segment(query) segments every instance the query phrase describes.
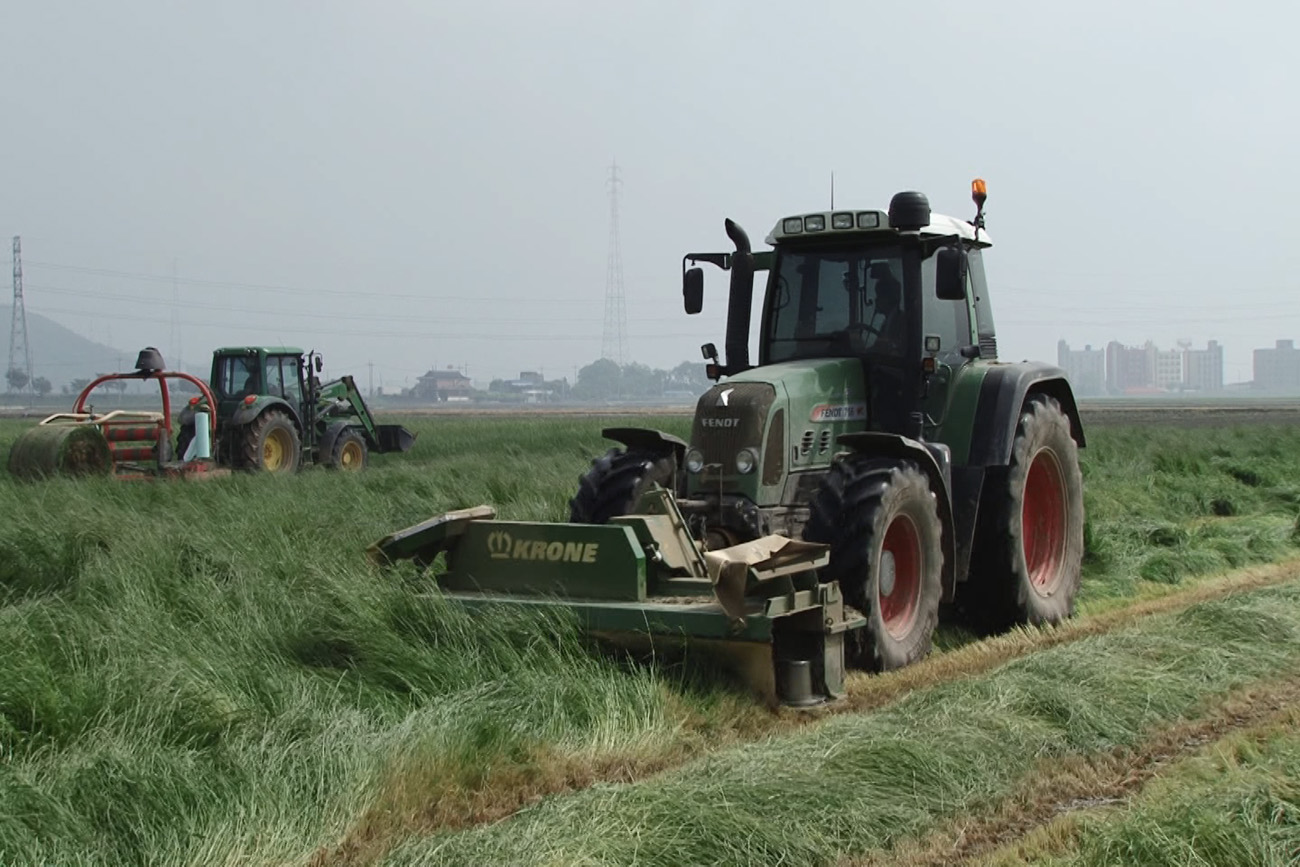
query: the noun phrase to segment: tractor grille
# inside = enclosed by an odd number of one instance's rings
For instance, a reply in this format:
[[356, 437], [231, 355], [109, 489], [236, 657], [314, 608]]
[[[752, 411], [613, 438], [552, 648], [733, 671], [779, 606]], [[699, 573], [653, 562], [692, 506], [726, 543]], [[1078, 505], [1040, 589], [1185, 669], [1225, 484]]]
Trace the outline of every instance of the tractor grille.
[[704, 393], [697, 405], [691, 439], [691, 443], [702, 452], [706, 464], [723, 464], [723, 474], [734, 472], [734, 456], [741, 447], [759, 448], [762, 444], [763, 427], [776, 396], [775, 389], [770, 385], [763, 383], [720, 383]]
[[821, 431], [819, 438], [818, 449], [818, 455], [825, 455], [830, 451], [831, 441], [831, 431], [828, 427]]
[[799, 453], [800, 457], [807, 457], [811, 452], [815, 442], [815, 433], [811, 430], [805, 430], [802, 435], [799, 447]]
[[997, 360], [997, 346], [996, 337], [991, 334], [982, 334], [979, 336], [980, 358], [991, 361]]

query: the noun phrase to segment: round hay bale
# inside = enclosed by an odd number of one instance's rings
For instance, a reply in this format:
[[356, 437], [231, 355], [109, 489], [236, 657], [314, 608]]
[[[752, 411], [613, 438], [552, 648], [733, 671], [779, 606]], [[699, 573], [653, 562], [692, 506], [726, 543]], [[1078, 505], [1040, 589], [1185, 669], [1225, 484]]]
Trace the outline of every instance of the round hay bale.
[[90, 424], [52, 424], [33, 427], [22, 434], [14, 443], [9, 454], [8, 467], [11, 474], [22, 479], [33, 480], [55, 475], [82, 476], [111, 475], [113, 465], [108, 443], [99, 428]]

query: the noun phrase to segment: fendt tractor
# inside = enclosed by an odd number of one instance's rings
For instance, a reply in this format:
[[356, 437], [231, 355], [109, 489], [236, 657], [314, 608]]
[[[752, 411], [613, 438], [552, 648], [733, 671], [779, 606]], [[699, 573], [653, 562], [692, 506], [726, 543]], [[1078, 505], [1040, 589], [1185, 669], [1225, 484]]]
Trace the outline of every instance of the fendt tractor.
[[[210, 384], [181, 371], [168, 371], [158, 350], [150, 346], [139, 353], [135, 371], [100, 375], [81, 391], [71, 412], [52, 415], [20, 436], [10, 451], [10, 472], [26, 479], [57, 475], [114, 475], [120, 478], [208, 478], [237, 469], [290, 473], [303, 465], [318, 464], [347, 471], [365, 469], [369, 452], [407, 451], [415, 436], [401, 425], [378, 425], [349, 375], [322, 385], [314, 374], [322, 370], [320, 355], [290, 348], [241, 347], [215, 350]], [[108, 383], [120, 384], [131, 381], [155, 381], [161, 394], [159, 410], [122, 409], [96, 413], [92, 401], [98, 389]], [[172, 386], [181, 382], [198, 392], [175, 418], [172, 411]]]
[[[378, 425], [350, 375], [321, 385], [316, 375], [323, 367], [320, 354], [287, 347], [238, 347], [217, 349], [213, 356], [210, 387], [216, 402], [216, 429], [215, 458], [224, 466], [288, 473], [303, 465], [318, 464], [350, 472], [366, 468], [369, 452], [407, 452], [416, 436], [401, 425]], [[180, 414], [179, 452], [184, 455], [195, 435], [194, 416], [213, 412], [205, 396], [198, 397]]]
[[[379, 563], [406, 556], [427, 564], [446, 551], [446, 568], [437, 580], [446, 594], [470, 607], [504, 604], [565, 607], [598, 635], [684, 637], [729, 650], [754, 685], [788, 704], [809, 704], [842, 694], [844, 665], [879, 671], [907, 665], [927, 654], [942, 606], [985, 631], [1060, 621], [1072, 613], [1083, 553], [1083, 498], [1077, 449], [1085, 444], [1075, 401], [1063, 371], [1047, 364], [1000, 362], [982, 256], [991, 243], [984, 226], [985, 185], [973, 183], [974, 221], [932, 214], [924, 194], [895, 194], [887, 210], [836, 210], [783, 217], [767, 238], [772, 250], [753, 252], [747, 234], [730, 219], [725, 224], [734, 252], [688, 254], [683, 261], [683, 297], [688, 315], [703, 309], [703, 263], [730, 271], [724, 364], [711, 343], [702, 348], [715, 383], [697, 402], [690, 442], [657, 430], [610, 428], [603, 435], [621, 444], [593, 462], [570, 504], [570, 524], [548, 525], [494, 521], [485, 507], [444, 516], [387, 537], [371, 549]], [[748, 352], [755, 272], [766, 272], [756, 366]]]

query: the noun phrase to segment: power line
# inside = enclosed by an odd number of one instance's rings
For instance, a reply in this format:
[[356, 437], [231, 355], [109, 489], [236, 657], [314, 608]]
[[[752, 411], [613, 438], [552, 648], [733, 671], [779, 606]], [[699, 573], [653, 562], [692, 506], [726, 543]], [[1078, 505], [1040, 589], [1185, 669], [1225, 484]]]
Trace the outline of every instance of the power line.
[[[237, 289], [318, 297], [323, 296], [341, 297], [356, 300], [359, 291], [300, 287], [183, 277], [45, 262], [29, 261], [27, 266], [42, 269], [65, 271], [89, 275], [128, 279], [140, 281], [224, 289]], [[382, 298], [397, 300], [412, 300], [434, 303], [465, 301], [513, 304], [531, 302], [548, 304], [579, 304], [590, 305], [590, 299], [574, 298], [558, 298], [542, 294], [523, 296], [448, 295], [384, 292]]]

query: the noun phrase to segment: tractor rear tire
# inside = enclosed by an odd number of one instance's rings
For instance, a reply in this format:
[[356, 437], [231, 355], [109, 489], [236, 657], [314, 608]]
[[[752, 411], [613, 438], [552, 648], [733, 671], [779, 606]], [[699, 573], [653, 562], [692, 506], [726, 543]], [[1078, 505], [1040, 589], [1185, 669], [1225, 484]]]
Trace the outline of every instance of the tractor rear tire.
[[244, 468], [274, 473], [291, 473], [297, 470], [301, 459], [301, 445], [298, 431], [289, 417], [281, 410], [269, 409], [244, 428], [241, 446], [241, 464]]
[[341, 432], [333, 444], [328, 462], [328, 467], [347, 472], [358, 472], [364, 470], [368, 465], [368, 448], [365, 438], [356, 428], [348, 428]]
[[803, 534], [806, 540], [831, 544], [829, 564], [820, 571], [823, 582], [838, 581], [846, 603], [867, 618], [867, 627], [846, 633], [846, 660], [850, 666], [875, 671], [897, 669], [924, 658], [930, 650], [942, 593], [942, 532], [936, 498], [925, 475], [915, 464], [851, 454], [833, 464], [810, 504], [810, 517]]
[[1057, 623], [1072, 615], [1081, 577], [1084, 517], [1083, 488], [1077, 446], [1071, 435], [1070, 422], [1054, 398], [1039, 394], [1031, 395], [1022, 408], [1007, 470], [988, 477], [981, 507], [980, 534], [975, 546], [973, 584], [966, 607], [977, 630], [992, 634], [1019, 624], [1034, 625]]
[[673, 491], [677, 465], [672, 455], [637, 449], [624, 450], [615, 448], [593, 461], [590, 469], [581, 477], [578, 491], [570, 501], [570, 523], [605, 524], [614, 517], [631, 513], [641, 497], [654, 483]]

